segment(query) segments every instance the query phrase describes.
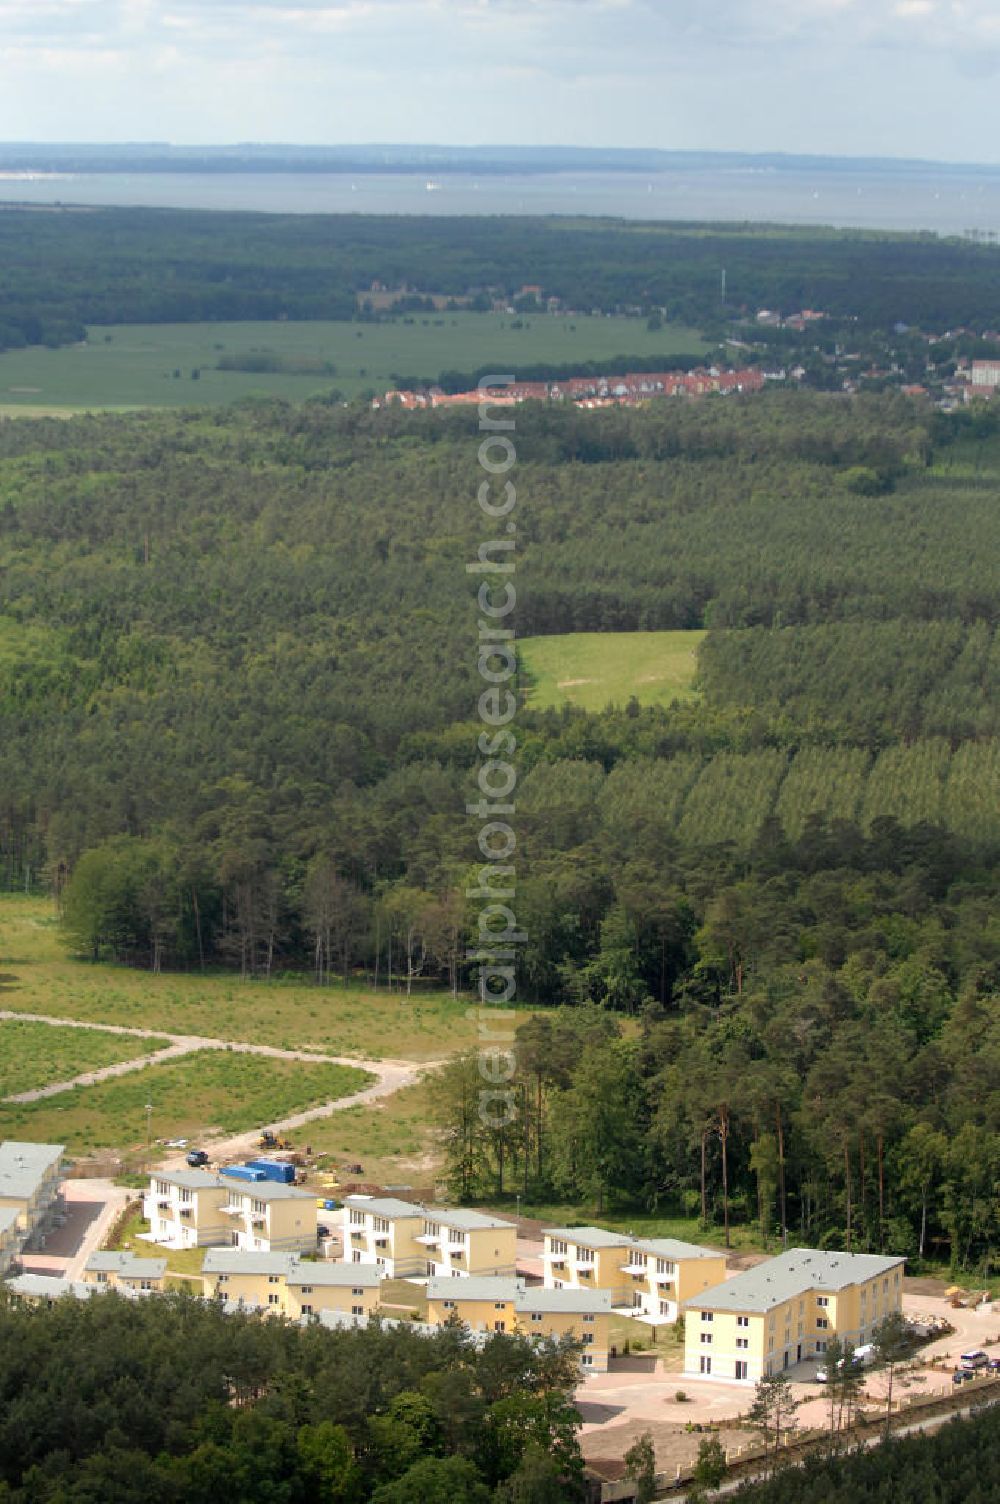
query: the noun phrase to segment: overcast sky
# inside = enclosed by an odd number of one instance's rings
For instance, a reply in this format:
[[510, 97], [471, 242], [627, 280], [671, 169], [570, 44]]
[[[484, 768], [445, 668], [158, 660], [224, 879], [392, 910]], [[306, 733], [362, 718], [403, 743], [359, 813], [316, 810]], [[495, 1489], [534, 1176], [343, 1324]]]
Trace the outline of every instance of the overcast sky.
[[750, 149], [1000, 162], [996, 104], [1000, 83], [1000, 0], [0, 0], [0, 140], [91, 141], [167, 140], [179, 143], [258, 141], [314, 143], [405, 142], [651, 146], [673, 149]]

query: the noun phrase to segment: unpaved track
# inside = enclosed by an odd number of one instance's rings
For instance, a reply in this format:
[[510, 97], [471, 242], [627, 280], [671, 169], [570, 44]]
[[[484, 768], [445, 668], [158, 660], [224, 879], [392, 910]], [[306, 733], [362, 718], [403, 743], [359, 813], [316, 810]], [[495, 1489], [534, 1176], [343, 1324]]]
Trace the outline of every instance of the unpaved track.
[[416, 1082], [426, 1072], [441, 1062], [415, 1062], [403, 1060], [348, 1057], [196, 1035], [179, 1035], [163, 1030], [94, 1023], [48, 1015], [0, 1010], [0, 1020], [22, 1020], [58, 1026], [91, 1029], [139, 1038], [165, 1038], [171, 1042], [165, 1049], [123, 1061], [44, 1087], [2, 1098], [3, 1102], [22, 1103], [52, 1097], [78, 1086], [90, 1085], [202, 1050], [226, 1050], [284, 1060], [335, 1064], [366, 1071], [376, 1078], [372, 1083], [347, 1096], [327, 1102], [237, 1136], [203, 1140], [216, 1158], [240, 1155], [256, 1147], [262, 1127], [274, 1132], [286, 1132], [343, 1109], [372, 1103]]

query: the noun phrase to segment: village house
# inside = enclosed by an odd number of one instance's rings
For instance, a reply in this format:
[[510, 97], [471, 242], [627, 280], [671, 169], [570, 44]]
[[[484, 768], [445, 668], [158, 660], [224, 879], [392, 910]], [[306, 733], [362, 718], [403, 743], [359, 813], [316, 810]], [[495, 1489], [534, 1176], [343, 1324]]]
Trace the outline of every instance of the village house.
[[425, 1273], [430, 1277], [514, 1276], [516, 1264], [516, 1228], [513, 1223], [478, 1212], [455, 1209], [426, 1209], [423, 1229], [415, 1241], [427, 1250]]
[[227, 1180], [228, 1197], [219, 1210], [228, 1223], [229, 1235], [224, 1241], [234, 1247], [263, 1252], [314, 1252], [317, 1244], [317, 1224], [314, 1196], [289, 1184], [271, 1181], [247, 1182]]
[[63, 1276], [23, 1273], [6, 1281], [3, 1287], [18, 1300], [26, 1303], [50, 1306], [59, 1300], [68, 1296], [80, 1300], [85, 1300], [100, 1293], [100, 1288], [95, 1284], [69, 1279]]
[[375, 1197], [358, 1194], [345, 1197], [343, 1209], [343, 1261], [356, 1263], [375, 1262], [389, 1278], [411, 1278], [426, 1274], [427, 1256], [425, 1250], [416, 1240], [423, 1231], [425, 1217], [422, 1206], [390, 1197]]
[[654, 1325], [675, 1321], [686, 1299], [724, 1279], [726, 1264], [724, 1253], [674, 1239], [643, 1239], [594, 1227], [549, 1230], [544, 1233], [543, 1263], [545, 1288], [589, 1288], [609, 1291], [613, 1305]]
[[383, 1272], [374, 1263], [350, 1264], [303, 1260], [293, 1253], [260, 1252], [234, 1248], [211, 1248], [206, 1252], [202, 1273], [204, 1298], [224, 1301], [228, 1306], [269, 1312], [295, 1319], [313, 1316], [325, 1311], [335, 1311], [358, 1317], [370, 1315], [377, 1308]]
[[822, 1355], [833, 1336], [856, 1347], [870, 1342], [878, 1324], [890, 1313], [901, 1311], [903, 1258], [796, 1248], [689, 1298], [685, 1307], [685, 1372], [690, 1375], [753, 1382], [799, 1362]]
[[12, 1241], [17, 1241], [18, 1251], [30, 1244], [39, 1245], [61, 1210], [60, 1182], [62, 1178], [64, 1149], [62, 1145], [6, 1140], [0, 1144], [0, 1210], [14, 1210], [16, 1220]]
[[188, 1248], [229, 1242], [231, 1227], [221, 1210], [229, 1198], [229, 1187], [219, 1176], [203, 1170], [185, 1170], [176, 1172], [158, 1171], [151, 1176], [149, 1189], [143, 1199], [143, 1214], [150, 1227], [149, 1233], [138, 1235], [167, 1248]]
[[5, 1274], [17, 1258], [20, 1248], [18, 1209], [14, 1206], [0, 1207], [0, 1277]]
[[543, 1338], [556, 1338], [571, 1334], [582, 1342], [581, 1368], [599, 1373], [607, 1370], [609, 1342], [608, 1329], [611, 1310], [610, 1292], [597, 1290], [530, 1288], [516, 1278], [472, 1277], [457, 1283], [446, 1277], [427, 1281], [428, 1323], [433, 1327], [456, 1319], [478, 1334], [505, 1332]]
[[144, 1258], [127, 1251], [104, 1251], [94, 1252], [85, 1263], [82, 1282], [102, 1289], [134, 1296], [163, 1293], [167, 1262], [166, 1258]]

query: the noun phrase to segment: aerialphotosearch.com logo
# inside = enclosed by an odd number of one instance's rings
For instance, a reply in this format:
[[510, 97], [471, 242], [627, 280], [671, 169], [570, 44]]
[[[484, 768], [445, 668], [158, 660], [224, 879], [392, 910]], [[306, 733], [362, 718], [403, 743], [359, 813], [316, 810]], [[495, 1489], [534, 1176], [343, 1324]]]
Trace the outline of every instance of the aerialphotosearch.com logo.
[[478, 1105], [480, 1120], [493, 1130], [509, 1126], [516, 1114], [516, 1093], [511, 1083], [516, 1071], [512, 1002], [516, 988], [516, 945], [525, 943], [527, 935], [518, 929], [512, 904], [515, 894], [515, 832], [510, 820], [517, 808], [512, 798], [518, 776], [512, 758], [518, 744], [509, 726], [517, 711], [517, 692], [509, 687], [517, 672], [516, 634], [510, 622], [516, 605], [514, 576], [516, 488], [508, 476], [516, 461], [513, 417], [491, 417], [490, 409], [504, 403], [495, 393], [513, 382], [513, 375], [490, 375], [480, 379], [479, 432], [484, 435], [478, 449], [478, 462], [487, 475], [478, 488], [478, 507], [505, 535], [480, 542], [477, 560], [465, 566], [468, 574], [482, 576], [477, 595], [479, 613], [477, 651], [478, 672], [486, 685], [478, 699], [478, 715], [485, 728], [479, 733], [477, 782], [481, 797], [466, 806], [467, 814], [479, 818], [478, 849], [485, 862], [479, 869], [477, 886], [466, 890], [466, 897], [483, 902], [478, 914], [478, 947], [467, 952], [467, 961], [477, 963], [480, 1006], [472, 1012], [480, 1032], [479, 1070], [483, 1083]]

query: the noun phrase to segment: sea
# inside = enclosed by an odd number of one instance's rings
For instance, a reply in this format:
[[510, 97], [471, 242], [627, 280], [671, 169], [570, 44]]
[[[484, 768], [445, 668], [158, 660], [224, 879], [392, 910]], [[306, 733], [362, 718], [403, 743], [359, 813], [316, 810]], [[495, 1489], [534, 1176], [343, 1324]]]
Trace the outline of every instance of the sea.
[[40, 205], [103, 205], [298, 213], [597, 216], [650, 221], [714, 221], [836, 226], [996, 238], [1000, 233], [1000, 166], [951, 168], [911, 163], [850, 165], [692, 166], [652, 172], [620, 170], [471, 173], [448, 171], [435, 178], [412, 172], [171, 172], [55, 173], [9, 172], [0, 174], [0, 202]]

